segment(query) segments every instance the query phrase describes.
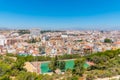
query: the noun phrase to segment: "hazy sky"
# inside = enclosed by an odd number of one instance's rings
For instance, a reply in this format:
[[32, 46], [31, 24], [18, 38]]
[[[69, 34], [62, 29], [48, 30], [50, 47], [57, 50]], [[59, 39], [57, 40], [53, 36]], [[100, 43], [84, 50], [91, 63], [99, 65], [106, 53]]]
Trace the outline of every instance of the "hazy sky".
[[17, 28], [29, 28], [38, 27], [42, 29], [120, 29], [120, 0], [0, 0], [0, 27]]

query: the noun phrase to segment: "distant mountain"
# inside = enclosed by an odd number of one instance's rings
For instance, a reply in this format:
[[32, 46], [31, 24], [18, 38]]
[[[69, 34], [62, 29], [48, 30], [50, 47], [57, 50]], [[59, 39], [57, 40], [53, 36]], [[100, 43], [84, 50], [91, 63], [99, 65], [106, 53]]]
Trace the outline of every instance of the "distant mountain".
[[4, 27], [0, 27], [0, 30], [11, 30], [11, 29]]

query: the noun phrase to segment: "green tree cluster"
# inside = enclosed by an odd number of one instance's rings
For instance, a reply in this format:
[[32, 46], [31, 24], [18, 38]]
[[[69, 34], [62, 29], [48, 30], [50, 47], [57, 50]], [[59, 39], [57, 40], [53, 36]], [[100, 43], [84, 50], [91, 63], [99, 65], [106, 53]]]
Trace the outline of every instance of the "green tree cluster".
[[86, 59], [83, 58], [75, 60], [75, 66], [74, 64], [73, 74], [75, 74], [81, 76], [82, 76], [85, 70], [84, 66], [85, 60]]
[[105, 38], [104, 41], [106, 43], [112, 43], [113, 41], [111, 39]]
[[49, 65], [50, 71], [51, 69], [54, 73], [56, 69], [65, 70], [65, 61], [59, 61], [57, 56], [54, 57], [56, 58], [53, 58]]

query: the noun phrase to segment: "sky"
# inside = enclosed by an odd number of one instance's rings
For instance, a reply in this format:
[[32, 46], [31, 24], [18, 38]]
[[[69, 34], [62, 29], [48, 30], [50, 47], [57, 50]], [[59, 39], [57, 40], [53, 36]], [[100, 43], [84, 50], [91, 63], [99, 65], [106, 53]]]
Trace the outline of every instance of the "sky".
[[67, 30], [77, 30], [90, 29], [94, 30], [99, 29], [99, 30], [110, 29], [116, 30], [120, 29], [120, 0], [0, 0], [0, 28], [4, 28], [2, 27], [13, 29], [24, 29], [35, 28], [46, 29], [46, 30], [50, 29], [54, 30], [52, 29], [60, 30], [58, 29]]

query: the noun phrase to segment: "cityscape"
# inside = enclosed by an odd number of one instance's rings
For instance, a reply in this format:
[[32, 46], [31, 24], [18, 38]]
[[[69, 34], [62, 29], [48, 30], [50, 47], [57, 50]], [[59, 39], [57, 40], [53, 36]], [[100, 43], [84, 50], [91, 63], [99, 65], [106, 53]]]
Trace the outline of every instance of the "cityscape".
[[0, 80], [120, 80], [120, 21], [120, 0], [18, 0], [20, 1], [12, 0], [0, 0]]
[[0, 54], [4, 54], [9, 53], [23, 55], [41, 56], [53, 56], [67, 54], [75, 54], [77, 53], [81, 55], [82, 56], [89, 55], [87, 54], [98, 52], [102, 52], [108, 50], [115, 50], [120, 48], [120, 31], [97, 31], [93, 30], [89, 31], [88, 30], [84, 31], [49, 31], [42, 31], [39, 29], [31, 29], [29, 30], [14, 30], [0, 31], [0, 46], [1, 44], [0, 50]]

